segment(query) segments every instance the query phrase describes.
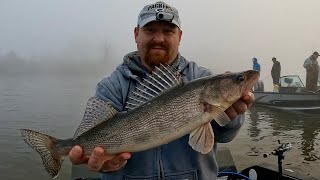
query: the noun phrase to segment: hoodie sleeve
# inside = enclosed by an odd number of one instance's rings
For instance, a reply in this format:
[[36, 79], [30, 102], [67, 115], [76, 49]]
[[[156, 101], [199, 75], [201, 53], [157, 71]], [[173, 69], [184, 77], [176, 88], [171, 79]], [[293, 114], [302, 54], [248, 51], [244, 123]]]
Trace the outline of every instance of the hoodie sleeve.
[[191, 61], [186, 64], [188, 64], [186, 68], [184, 70], [183, 74], [185, 74], [188, 80], [189, 81], [199, 78], [211, 75], [213, 74], [209, 69], [202, 67], [198, 66], [195, 62]]
[[123, 111], [123, 106], [127, 92], [128, 92], [129, 80], [122, 75], [120, 71], [116, 70], [110, 76], [105, 78], [100, 82], [97, 84], [96, 91], [95, 95], [99, 98], [105, 101], [111, 102], [114, 108], [118, 111]]
[[225, 126], [222, 127], [219, 125], [214, 121], [211, 122], [215, 136], [215, 141], [221, 143], [226, 143], [232, 141], [235, 137], [242, 126], [245, 120], [245, 116], [243, 113], [233, 120], [231, 122]]

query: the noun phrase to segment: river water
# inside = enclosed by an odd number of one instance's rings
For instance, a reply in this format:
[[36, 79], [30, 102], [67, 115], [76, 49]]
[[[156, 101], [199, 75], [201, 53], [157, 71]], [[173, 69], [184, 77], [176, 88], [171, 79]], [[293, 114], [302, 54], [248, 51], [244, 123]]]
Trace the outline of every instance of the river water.
[[[1, 179], [13, 180], [22, 179], [50, 179], [43, 167], [39, 155], [23, 142], [20, 134], [19, 129], [26, 128], [37, 130], [49, 134], [58, 138], [67, 138], [72, 136], [81, 120], [85, 108], [86, 102], [94, 93], [96, 84], [104, 75], [100, 73], [96, 73], [92, 75], [53, 74], [37, 74], [14, 76], [0, 76], [0, 171], [0, 175]], [[284, 168], [315, 177], [320, 177], [320, 125], [319, 114], [309, 114], [278, 111], [257, 107], [253, 107], [246, 113], [247, 120], [234, 141], [222, 145], [230, 148], [234, 160], [239, 170], [248, 166], [263, 163], [271, 163], [276, 164], [277, 160], [276, 157], [263, 158], [262, 155], [271, 151], [278, 146], [277, 140], [284, 142], [293, 142], [294, 149], [287, 153], [284, 162]], [[70, 176], [70, 162], [66, 161], [63, 165], [62, 170], [58, 179], [68, 179]]]

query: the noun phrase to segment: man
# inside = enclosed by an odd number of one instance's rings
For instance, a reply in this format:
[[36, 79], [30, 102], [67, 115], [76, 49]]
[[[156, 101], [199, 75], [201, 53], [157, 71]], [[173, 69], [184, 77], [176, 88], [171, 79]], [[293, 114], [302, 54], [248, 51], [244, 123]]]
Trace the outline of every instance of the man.
[[[96, 96], [106, 101], [110, 101], [118, 111], [124, 111], [125, 102], [130, 101], [128, 97], [132, 92], [139, 81], [154, 69], [154, 67], [160, 64], [169, 64], [183, 74], [185, 80], [188, 81], [211, 74], [209, 70], [202, 67], [198, 67], [196, 63], [187, 61], [178, 51], [182, 34], [180, 20], [177, 9], [163, 2], [157, 2], [157, 3], [145, 6], [139, 14], [137, 26], [134, 30], [134, 36], [138, 51], [127, 54], [124, 58], [123, 62], [109, 77], [105, 78], [97, 85], [96, 92]], [[206, 155], [194, 151], [188, 144], [188, 135], [160, 147], [141, 152], [134, 153], [126, 152], [110, 157], [105, 157], [103, 153], [109, 150], [98, 147], [94, 149], [90, 157], [85, 157], [82, 150], [79, 146], [75, 146], [69, 153], [70, 159], [73, 164], [87, 164], [89, 169], [102, 172], [102, 179], [110, 179], [114, 180], [127, 179], [196, 179], [216, 179], [218, 169], [215, 156], [217, 144], [214, 145], [214, 149]], [[221, 143], [231, 141], [236, 135], [243, 123], [245, 118], [243, 114], [251, 104], [254, 98], [253, 94], [249, 93], [224, 112], [233, 120], [227, 126], [221, 127], [212, 120], [212, 126], [215, 133], [215, 141]]]
[[310, 57], [306, 59], [303, 65], [303, 66], [306, 70], [306, 88], [308, 92], [313, 92], [317, 91], [317, 85], [319, 73], [319, 67], [317, 59], [319, 56], [319, 54], [316, 50]]
[[[253, 64], [253, 68], [252, 69], [260, 72], [261, 71], [260, 67], [260, 63], [259, 65], [257, 58], [254, 57], [252, 60]], [[253, 91], [260, 91], [264, 88], [261, 86], [263, 86], [261, 81], [258, 81], [255, 85], [253, 89], [255, 90]]]
[[277, 61], [275, 57], [272, 58], [273, 64], [271, 71], [271, 75], [273, 80], [274, 87], [274, 91], [278, 91], [277, 90], [279, 86], [279, 80], [281, 72], [281, 65], [279, 61]]

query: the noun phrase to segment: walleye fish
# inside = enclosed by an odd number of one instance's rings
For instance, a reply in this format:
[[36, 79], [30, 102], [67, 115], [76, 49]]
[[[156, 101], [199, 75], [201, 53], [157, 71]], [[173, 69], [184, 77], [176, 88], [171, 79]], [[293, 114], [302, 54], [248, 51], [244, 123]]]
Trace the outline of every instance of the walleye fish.
[[75, 133], [73, 138], [62, 140], [32, 130], [24, 129], [20, 130], [23, 138], [25, 142], [39, 153], [42, 159], [46, 171], [54, 178], [58, 176], [64, 157], [67, 156], [72, 147], [79, 144], [89, 156], [95, 146], [100, 146], [106, 149], [107, 153], [111, 155], [123, 152], [138, 152], [157, 147], [189, 134], [189, 144], [196, 151], [205, 154], [212, 150], [214, 143], [214, 133], [210, 123], [213, 119], [221, 126], [228, 124], [230, 120], [224, 111], [244, 95], [251, 91], [259, 76], [259, 71], [250, 70], [238, 73], [232, 73], [216, 75], [201, 78], [185, 83], [183, 81], [179, 72], [169, 66], [159, 65], [147, 78], [143, 79], [129, 98], [126, 108], [127, 112], [117, 112], [110, 103], [95, 97], [89, 98], [82, 122]]

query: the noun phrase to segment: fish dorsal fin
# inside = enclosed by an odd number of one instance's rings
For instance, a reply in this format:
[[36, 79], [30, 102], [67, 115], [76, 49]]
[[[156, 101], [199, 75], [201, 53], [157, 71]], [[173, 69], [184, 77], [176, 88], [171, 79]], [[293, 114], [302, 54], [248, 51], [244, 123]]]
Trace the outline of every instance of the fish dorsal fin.
[[84, 116], [79, 126], [74, 135], [73, 139], [75, 139], [85, 132], [97, 125], [113, 117], [117, 114], [117, 110], [114, 109], [111, 104], [102, 100], [97, 97], [92, 97], [88, 100], [87, 105], [85, 111]]
[[210, 123], [210, 122], [207, 123], [201, 126], [192, 132], [189, 137], [189, 145], [195, 150], [203, 154], [207, 154], [208, 153], [212, 150], [214, 143], [214, 135], [212, 127]]
[[169, 89], [174, 87], [183, 83], [182, 78], [178, 70], [168, 65], [163, 65], [161, 63], [159, 67], [155, 67], [154, 71], [145, 78], [143, 78], [142, 82], [139, 82], [135, 89], [129, 97], [126, 103], [126, 110], [131, 110], [145, 103], [158, 96]]

